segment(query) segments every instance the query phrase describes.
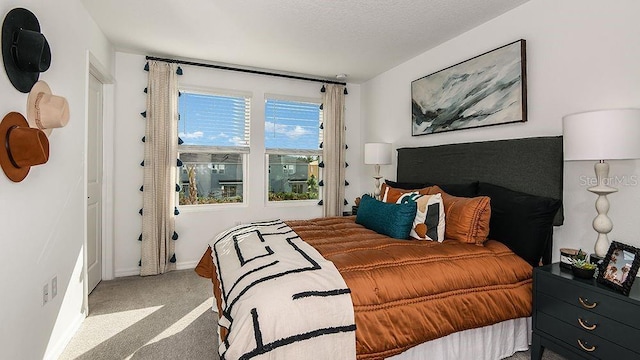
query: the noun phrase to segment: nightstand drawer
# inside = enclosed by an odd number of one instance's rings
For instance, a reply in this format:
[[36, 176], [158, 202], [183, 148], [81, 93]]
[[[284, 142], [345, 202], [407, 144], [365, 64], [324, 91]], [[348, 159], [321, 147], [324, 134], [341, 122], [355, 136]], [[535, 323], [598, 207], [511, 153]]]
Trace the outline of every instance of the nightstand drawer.
[[566, 279], [554, 276], [545, 276], [537, 282], [537, 291], [542, 292], [548, 295], [597, 314], [605, 316], [616, 321], [636, 328], [640, 322], [640, 313], [634, 304], [614, 297], [613, 291], [598, 289], [594, 287], [577, 285]]
[[577, 350], [580, 353], [602, 359], [636, 359], [640, 358], [640, 354], [632, 351], [596, 336], [586, 331], [581, 330], [542, 312], [538, 312], [535, 327], [539, 330], [546, 333]]
[[610, 341], [636, 352], [640, 353], [640, 330], [628, 326], [580, 307], [572, 305], [558, 299], [539, 292], [536, 297], [537, 305], [537, 311], [545, 313], [586, 332]]

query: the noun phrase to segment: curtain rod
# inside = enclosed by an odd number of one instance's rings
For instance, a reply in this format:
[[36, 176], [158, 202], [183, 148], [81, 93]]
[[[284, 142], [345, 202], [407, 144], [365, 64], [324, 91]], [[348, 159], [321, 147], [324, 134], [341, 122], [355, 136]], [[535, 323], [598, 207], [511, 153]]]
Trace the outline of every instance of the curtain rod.
[[341, 82], [321, 79], [311, 78], [299, 76], [276, 73], [269, 72], [256, 70], [245, 69], [226, 66], [209, 64], [173, 59], [156, 57], [150, 56], [146, 56], [146, 60], [151, 60], [195, 66], [219, 69], [224, 70], [243, 72], [247, 73], [279, 77], [300, 80], [317, 82], [326, 83], [332, 84], [347, 85], [345, 82]]

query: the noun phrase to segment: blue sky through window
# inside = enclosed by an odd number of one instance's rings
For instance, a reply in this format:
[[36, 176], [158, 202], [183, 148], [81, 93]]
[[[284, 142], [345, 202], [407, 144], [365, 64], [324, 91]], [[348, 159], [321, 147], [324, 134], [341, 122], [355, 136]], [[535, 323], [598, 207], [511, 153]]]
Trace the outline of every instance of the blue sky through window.
[[248, 124], [248, 113], [249, 101], [246, 97], [227, 96], [182, 92], [178, 102], [178, 107], [180, 118], [178, 125], [178, 132], [185, 145], [228, 146], [249, 146], [248, 132], [245, 128]]
[[265, 147], [268, 148], [318, 150], [320, 141], [319, 117], [320, 115], [319, 104], [294, 101], [268, 99], [265, 103]]
[[[182, 92], [179, 98], [179, 106], [180, 120], [178, 126], [179, 135], [186, 145], [225, 146], [248, 146], [249, 142], [246, 119], [248, 115], [249, 100], [244, 97]], [[319, 104], [295, 101], [268, 99], [265, 103], [265, 148], [318, 150], [320, 141], [320, 115]]]

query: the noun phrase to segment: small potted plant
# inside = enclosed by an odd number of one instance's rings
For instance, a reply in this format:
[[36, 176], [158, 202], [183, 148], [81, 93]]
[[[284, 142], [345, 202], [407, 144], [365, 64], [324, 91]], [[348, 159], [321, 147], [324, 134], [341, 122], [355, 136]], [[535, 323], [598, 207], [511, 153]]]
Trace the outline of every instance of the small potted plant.
[[572, 271], [573, 275], [580, 278], [587, 279], [593, 278], [594, 274], [595, 274], [596, 264], [590, 263], [586, 258], [586, 254], [580, 250], [574, 259], [572, 259]]

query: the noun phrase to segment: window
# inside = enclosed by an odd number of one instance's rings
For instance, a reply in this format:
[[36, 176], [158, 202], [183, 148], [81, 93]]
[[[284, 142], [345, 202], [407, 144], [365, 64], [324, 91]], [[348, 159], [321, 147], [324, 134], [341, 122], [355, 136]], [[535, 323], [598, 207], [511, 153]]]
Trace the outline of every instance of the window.
[[213, 164], [212, 167], [212, 172], [215, 173], [220, 174], [224, 174], [225, 170], [225, 165], [223, 164]]
[[291, 189], [293, 193], [301, 194], [305, 192], [305, 190], [304, 183], [292, 183], [291, 185]]
[[268, 201], [299, 200], [319, 199], [318, 187], [319, 157], [321, 153], [322, 132], [319, 127], [322, 117], [322, 110], [320, 110], [320, 100], [312, 99], [302, 99], [290, 97], [268, 96], [265, 102], [265, 143], [268, 166]]
[[245, 165], [249, 150], [250, 97], [246, 95], [229, 94], [213, 92], [200, 92], [185, 90], [178, 99], [180, 116], [178, 133], [183, 143], [177, 147], [182, 165], [179, 169], [181, 190], [179, 196], [179, 205], [193, 205], [243, 202]]

